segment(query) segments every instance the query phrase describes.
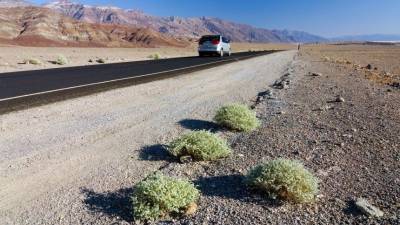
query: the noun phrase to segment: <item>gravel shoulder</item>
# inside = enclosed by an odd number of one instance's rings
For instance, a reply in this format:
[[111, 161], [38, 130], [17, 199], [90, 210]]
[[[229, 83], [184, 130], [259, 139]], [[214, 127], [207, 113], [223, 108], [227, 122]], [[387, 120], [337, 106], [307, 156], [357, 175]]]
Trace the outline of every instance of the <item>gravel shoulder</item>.
[[[203, 194], [199, 204], [199, 211], [194, 217], [173, 221], [172, 224], [400, 224], [400, 166], [399, 138], [400, 126], [400, 91], [392, 87], [374, 83], [366, 79], [362, 71], [353, 70], [345, 66], [338, 66], [321, 60], [318, 54], [307, 52], [295, 59], [289, 68], [286, 78], [290, 80], [289, 88], [281, 90], [270, 87], [274, 94], [272, 98], [264, 98], [255, 105], [258, 115], [263, 121], [263, 126], [256, 131], [248, 134], [231, 135], [230, 142], [234, 149], [233, 157], [211, 163], [171, 164], [163, 169], [166, 174], [188, 178], [196, 183]], [[267, 199], [260, 193], [255, 193], [245, 187], [243, 180], [244, 176], [251, 167], [263, 161], [277, 158], [285, 158], [301, 160], [320, 180], [320, 192], [315, 203], [303, 205], [295, 205]], [[361, 197], [384, 212], [382, 218], [369, 218], [356, 208], [354, 200]], [[336, 102], [338, 96], [342, 97], [345, 102]], [[311, 76], [308, 72], [317, 73], [321, 76]]]
[[186, 130], [199, 129], [208, 124], [218, 107], [229, 102], [240, 102], [247, 103], [285, 72], [295, 56], [296, 51], [287, 51], [222, 66], [170, 79], [118, 89], [79, 98], [37, 107], [7, 114], [0, 116], [0, 220], [4, 224], [111, 224], [115, 222], [122, 224], [132, 222], [129, 200], [132, 186], [152, 172], [171, 165], [168, 160], [164, 160], [159, 144], [166, 143]]

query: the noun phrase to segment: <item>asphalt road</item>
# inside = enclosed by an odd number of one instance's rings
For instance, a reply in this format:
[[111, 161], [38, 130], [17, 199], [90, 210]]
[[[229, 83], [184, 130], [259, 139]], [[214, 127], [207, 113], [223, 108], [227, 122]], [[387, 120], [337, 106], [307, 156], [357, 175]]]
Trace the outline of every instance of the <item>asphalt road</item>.
[[84, 66], [41, 70], [4, 73], [0, 74], [0, 101], [8, 100], [33, 95], [49, 92], [58, 91], [103, 83], [137, 78], [154, 75], [162, 73], [178, 71], [184, 69], [188, 69], [200, 66], [217, 64], [228, 61], [232, 61], [260, 54], [266, 54], [271, 52], [244, 52], [234, 54], [230, 57], [218, 58], [220, 57], [189, 57], [154, 60], [139, 61], [124, 63], [107, 64], [90, 66]]

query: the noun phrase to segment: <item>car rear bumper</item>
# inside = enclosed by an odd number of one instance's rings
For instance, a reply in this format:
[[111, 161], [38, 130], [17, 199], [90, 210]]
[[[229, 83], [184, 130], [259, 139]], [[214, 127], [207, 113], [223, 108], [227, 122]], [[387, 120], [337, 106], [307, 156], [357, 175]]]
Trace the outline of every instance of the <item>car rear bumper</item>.
[[198, 51], [201, 52], [219, 52], [221, 48], [220, 46], [202, 46], [198, 48]]
[[219, 51], [215, 50], [209, 50], [207, 51], [198, 51], [199, 53], [206, 54], [208, 53], [211, 54], [219, 53]]

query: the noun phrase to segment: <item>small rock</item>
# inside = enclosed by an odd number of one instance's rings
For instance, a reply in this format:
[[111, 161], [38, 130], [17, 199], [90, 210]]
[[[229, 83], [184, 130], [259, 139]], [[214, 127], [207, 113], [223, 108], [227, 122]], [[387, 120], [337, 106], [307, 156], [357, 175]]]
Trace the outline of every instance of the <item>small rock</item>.
[[381, 217], [383, 216], [383, 212], [381, 210], [374, 206], [370, 204], [367, 200], [362, 198], [358, 198], [355, 204], [360, 211], [364, 214], [370, 217]]
[[274, 84], [273, 86], [278, 89], [287, 89], [290, 82], [289, 80], [281, 79], [279, 80], [277, 80]]
[[89, 63], [93, 63], [93, 60], [91, 59], [88, 60]]
[[372, 69], [372, 65], [370, 64], [369, 64], [364, 68], [370, 70]]
[[341, 168], [338, 166], [331, 166], [333, 167], [329, 168], [329, 170], [335, 173], [337, 173], [341, 171]]
[[400, 82], [394, 82], [390, 85], [396, 88], [400, 88]]
[[238, 154], [239, 157], [244, 157], [244, 155], [242, 154]]
[[352, 138], [354, 136], [350, 134], [343, 134], [342, 137], [348, 138]]
[[311, 76], [318, 77], [322, 76], [322, 74], [320, 73], [311, 73]]
[[341, 206], [345, 206], [347, 204], [345, 202], [338, 198], [335, 198], [334, 201]]
[[241, 173], [239, 174], [243, 173], [243, 170], [242, 169], [237, 169], [233, 172]]
[[323, 170], [318, 170], [317, 173], [318, 175], [323, 177], [327, 177], [329, 174], [327, 171]]
[[395, 158], [397, 161], [400, 161], [400, 153], [398, 153]]
[[338, 96], [335, 101], [338, 102], [345, 102], [345, 99], [343, 97], [339, 96]]
[[193, 160], [192, 156], [181, 156], [179, 159], [181, 163], [187, 164], [185, 163], [191, 163]]
[[328, 105], [324, 105], [326, 106], [322, 106], [317, 110], [322, 111], [326, 111], [332, 109], [333, 109], [333, 107]]
[[273, 95], [273, 91], [269, 89], [268, 89], [265, 91], [265, 95], [270, 96], [272, 96]]
[[316, 197], [319, 199], [321, 199], [325, 197], [323, 194], [318, 194]]

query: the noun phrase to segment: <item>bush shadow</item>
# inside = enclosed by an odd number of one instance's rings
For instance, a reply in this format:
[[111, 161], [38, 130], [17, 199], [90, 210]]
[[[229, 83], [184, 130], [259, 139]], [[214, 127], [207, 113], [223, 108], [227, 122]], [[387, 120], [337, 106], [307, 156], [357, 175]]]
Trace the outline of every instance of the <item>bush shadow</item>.
[[347, 206], [343, 211], [345, 214], [354, 216], [358, 216], [362, 215], [362, 212], [357, 208], [356, 203], [354, 200], [345, 201]]
[[47, 62], [51, 64], [56, 65], [58, 64], [58, 62], [54, 60], [48, 60]]
[[213, 122], [204, 120], [192, 119], [184, 119], [178, 122], [183, 128], [184, 128], [192, 130], [207, 130], [211, 132], [215, 132], [223, 130], [219, 125]]
[[166, 145], [156, 144], [157, 145], [152, 145], [144, 146], [144, 147], [140, 149], [139, 158], [140, 160], [155, 161], [166, 161], [171, 162], [176, 161], [176, 159], [168, 153]]
[[85, 195], [84, 203], [87, 208], [93, 213], [101, 213], [106, 215], [110, 217], [118, 217], [122, 220], [129, 222], [134, 222], [132, 205], [131, 201], [131, 197], [133, 193], [133, 188], [127, 188], [118, 190], [114, 192], [97, 193], [91, 189], [82, 188], [81, 193]]
[[231, 175], [217, 176], [204, 178], [200, 178], [194, 182], [204, 196], [217, 197], [239, 200], [242, 202], [248, 202], [270, 207], [278, 207], [284, 204], [282, 201], [271, 199], [266, 197], [264, 193], [262, 193], [249, 189], [245, 183], [243, 175], [239, 175]]

